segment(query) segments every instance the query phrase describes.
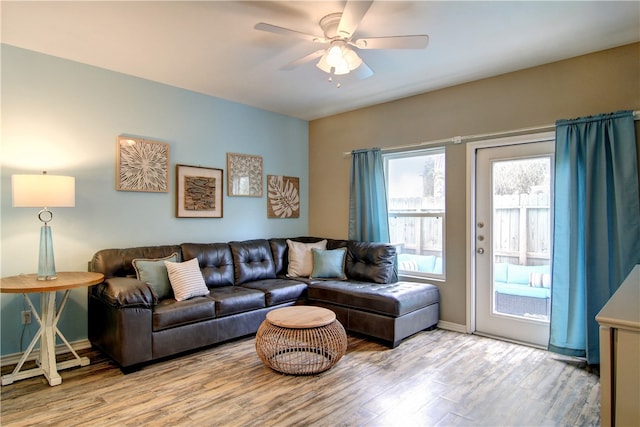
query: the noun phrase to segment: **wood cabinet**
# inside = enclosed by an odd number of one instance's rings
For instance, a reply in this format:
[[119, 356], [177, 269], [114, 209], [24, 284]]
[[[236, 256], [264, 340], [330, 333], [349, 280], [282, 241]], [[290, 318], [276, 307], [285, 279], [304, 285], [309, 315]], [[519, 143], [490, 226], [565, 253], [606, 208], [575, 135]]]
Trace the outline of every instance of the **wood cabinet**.
[[596, 317], [600, 327], [600, 357], [601, 361], [600, 370], [601, 392], [601, 423], [602, 427], [611, 426], [640, 426], [640, 265], [637, 265]]

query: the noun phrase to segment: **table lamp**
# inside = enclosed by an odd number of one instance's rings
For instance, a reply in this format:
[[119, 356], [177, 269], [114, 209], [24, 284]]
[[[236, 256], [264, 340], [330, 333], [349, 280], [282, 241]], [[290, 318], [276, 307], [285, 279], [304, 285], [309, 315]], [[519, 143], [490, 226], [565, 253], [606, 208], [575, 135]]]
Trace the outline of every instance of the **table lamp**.
[[38, 218], [44, 223], [41, 228], [38, 269], [38, 280], [56, 280], [56, 274], [51, 229], [48, 223], [52, 220], [53, 214], [48, 208], [53, 207], [75, 207], [75, 178], [67, 176], [47, 175], [45, 170], [42, 175], [12, 175], [12, 207], [35, 207], [42, 208], [38, 214]]

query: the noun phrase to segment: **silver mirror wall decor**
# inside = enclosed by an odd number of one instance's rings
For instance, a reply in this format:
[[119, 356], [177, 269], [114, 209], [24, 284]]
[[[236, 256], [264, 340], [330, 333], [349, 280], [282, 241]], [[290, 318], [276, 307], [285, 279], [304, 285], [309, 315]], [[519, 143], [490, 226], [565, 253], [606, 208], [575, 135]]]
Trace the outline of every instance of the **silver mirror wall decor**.
[[117, 156], [116, 189], [123, 191], [156, 192], [169, 192], [169, 158], [170, 144], [125, 136], [118, 136], [117, 141]]
[[227, 168], [228, 196], [235, 196], [263, 197], [263, 159], [261, 156], [232, 153], [227, 153]]
[[223, 182], [223, 169], [209, 168], [197, 166], [176, 165], [176, 191], [177, 205], [176, 216], [181, 217], [204, 218], [223, 218], [223, 200], [222, 196], [224, 191]]

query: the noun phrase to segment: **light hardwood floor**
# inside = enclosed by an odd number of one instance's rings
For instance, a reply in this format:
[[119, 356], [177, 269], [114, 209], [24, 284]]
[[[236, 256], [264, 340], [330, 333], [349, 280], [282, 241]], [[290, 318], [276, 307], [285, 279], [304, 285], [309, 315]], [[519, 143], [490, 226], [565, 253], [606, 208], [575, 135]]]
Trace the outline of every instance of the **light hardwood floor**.
[[[92, 359], [91, 365], [62, 371], [63, 384], [50, 388], [40, 377], [21, 381], [1, 388], [1, 426], [49, 425], [72, 426], [286, 426], [365, 426], [512, 425], [587, 426], [599, 424], [599, 379], [579, 361], [532, 348], [481, 337], [440, 330], [418, 333], [393, 350], [361, 337], [350, 336], [347, 354], [330, 370], [314, 376], [290, 376], [277, 373], [264, 366], [255, 352], [253, 336], [150, 365], [126, 376], [108, 359], [97, 351], [89, 350], [81, 352]], [[6, 373], [11, 367], [4, 367], [1, 372]]]

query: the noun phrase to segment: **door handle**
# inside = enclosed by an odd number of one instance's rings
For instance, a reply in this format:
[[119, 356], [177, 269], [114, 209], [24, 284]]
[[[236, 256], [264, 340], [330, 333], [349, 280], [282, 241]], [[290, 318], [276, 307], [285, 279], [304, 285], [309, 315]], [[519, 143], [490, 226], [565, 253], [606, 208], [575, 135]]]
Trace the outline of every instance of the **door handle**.
[[482, 248], [478, 248], [477, 251], [478, 254], [484, 254], [484, 249]]

